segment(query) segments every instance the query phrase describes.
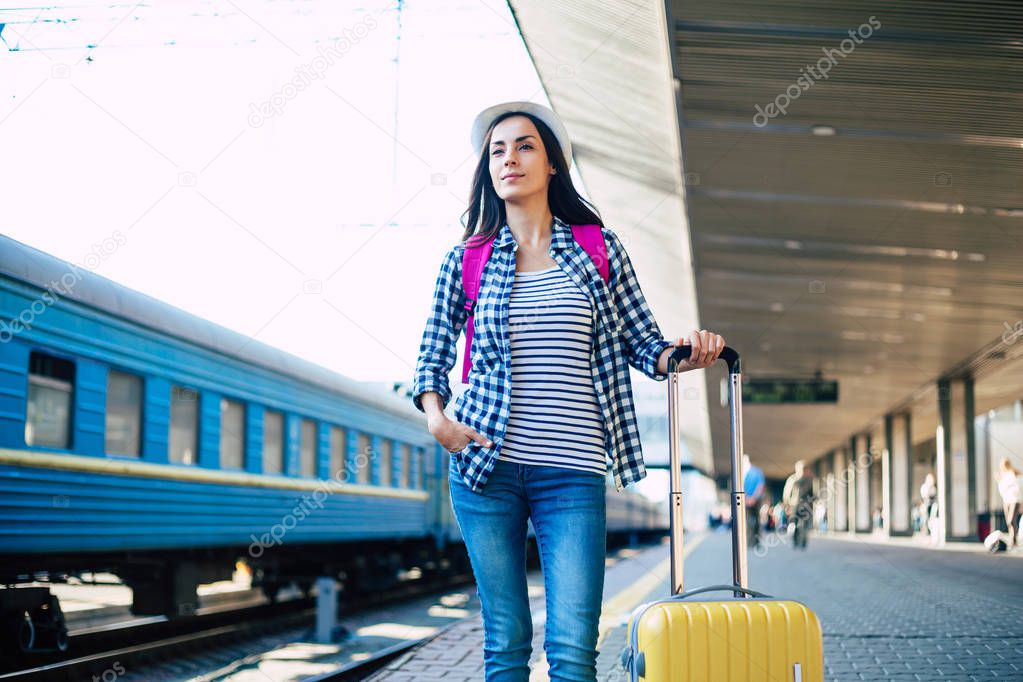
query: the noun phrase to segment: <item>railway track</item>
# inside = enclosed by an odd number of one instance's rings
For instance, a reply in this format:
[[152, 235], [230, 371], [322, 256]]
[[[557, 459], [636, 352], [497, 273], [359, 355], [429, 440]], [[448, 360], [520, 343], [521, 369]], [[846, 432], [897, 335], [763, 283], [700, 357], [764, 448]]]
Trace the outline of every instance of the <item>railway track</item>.
[[[171, 620], [159, 618], [140, 624], [136, 621], [72, 633], [68, 652], [63, 655], [52, 654], [28, 667], [15, 665], [13, 661], [5, 661], [0, 673], [0, 681], [116, 679], [129, 670], [135, 671], [167, 661], [176, 661], [221, 647], [241, 644], [264, 636], [313, 625], [316, 613], [315, 598], [298, 598], [292, 600], [237, 609], [231, 609]], [[354, 615], [368, 610], [472, 583], [472, 574], [461, 574], [444, 581], [435, 581], [431, 584], [409, 584], [385, 593], [364, 595], [357, 600], [348, 601], [338, 612], [341, 617]], [[368, 657], [332, 672], [322, 679], [351, 680], [361, 679], [396, 657], [420, 644], [423, 640], [411, 640], [374, 652]]]

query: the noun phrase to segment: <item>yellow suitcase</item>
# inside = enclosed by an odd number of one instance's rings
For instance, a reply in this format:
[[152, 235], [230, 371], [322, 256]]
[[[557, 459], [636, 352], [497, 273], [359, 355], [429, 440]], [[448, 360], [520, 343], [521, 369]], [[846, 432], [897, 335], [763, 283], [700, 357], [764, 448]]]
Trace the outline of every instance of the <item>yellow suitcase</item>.
[[[822, 631], [817, 615], [798, 601], [775, 599], [748, 588], [745, 501], [741, 471], [742, 437], [741, 414], [741, 374], [739, 354], [727, 346], [719, 357], [727, 362], [729, 370], [729, 400], [731, 411], [733, 583], [683, 591], [681, 464], [678, 452], [677, 364], [689, 355], [690, 346], [677, 347], [669, 359], [670, 524], [671, 597], [639, 605], [631, 615], [628, 624], [629, 639], [621, 661], [630, 682], [822, 682], [824, 668]], [[713, 600], [690, 600], [692, 596], [717, 591], [732, 593]]]

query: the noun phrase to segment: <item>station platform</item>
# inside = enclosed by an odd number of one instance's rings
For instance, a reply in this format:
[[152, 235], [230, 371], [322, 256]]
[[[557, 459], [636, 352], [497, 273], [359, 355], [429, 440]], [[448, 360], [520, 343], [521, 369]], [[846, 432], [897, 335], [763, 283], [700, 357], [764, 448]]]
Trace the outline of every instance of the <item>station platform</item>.
[[[785, 536], [769, 534], [761, 551], [750, 553], [750, 586], [771, 595], [801, 600], [818, 614], [823, 627], [826, 680], [960, 680], [1023, 679], [1023, 565], [1018, 554], [989, 554], [977, 551], [938, 551], [905, 543], [868, 542], [852, 537], [811, 536], [807, 550], [795, 550]], [[668, 594], [667, 542], [659, 546], [645, 547], [607, 567], [596, 679], [602, 682], [625, 680], [618, 658], [626, 642], [626, 621], [637, 604]], [[411, 680], [479, 681], [483, 679], [483, 626], [478, 612], [453, 624], [368, 679], [396, 681]], [[726, 530], [687, 537], [684, 579], [687, 588], [730, 581], [730, 536]], [[548, 680], [543, 648], [543, 594], [533, 596], [534, 630], [531, 680]]]

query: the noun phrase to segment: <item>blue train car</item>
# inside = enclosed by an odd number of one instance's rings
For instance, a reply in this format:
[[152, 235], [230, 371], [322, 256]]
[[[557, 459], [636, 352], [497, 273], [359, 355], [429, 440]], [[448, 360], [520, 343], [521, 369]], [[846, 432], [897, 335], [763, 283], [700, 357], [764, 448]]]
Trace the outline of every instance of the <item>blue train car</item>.
[[[229, 578], [239, 559], [252, 567], [254, 582], [272, 598], [283, 584], [294, 582], [307, 591], [318, 576], [336, 576], [346, 593], [389, 588], [413, 566], [422, 575], [468, 568], [447, 491], [447, 455], [425, 430], [422, 416], [405, 396], [359, 383], [203, 319], [0, 235], [0, 582], [9, 585], [62, 580], [88, 570], [114, 573], [133, 589], [133, 613], [175, 615], [194, 612], [197, 585]], [[46, 591], [26, 606], [25, 591], [0, 590], [0, 617], [25, 650], [42, 618], [59, 619], [59, 607]], [[609, 487], [609, 534], [631, 538], [665, 525], [651, 513], [652, 504], [636, 493], [617, 494]]]

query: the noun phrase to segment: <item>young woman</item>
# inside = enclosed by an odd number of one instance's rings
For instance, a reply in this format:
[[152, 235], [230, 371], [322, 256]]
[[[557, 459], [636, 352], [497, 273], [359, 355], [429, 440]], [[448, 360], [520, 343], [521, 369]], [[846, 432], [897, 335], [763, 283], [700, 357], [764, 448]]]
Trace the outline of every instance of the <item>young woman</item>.
[[[452, 455], [448, 472], [452, 507], [469, 555], [483, 611], [485, 680], [528, 681], [532, 631], [525, 567], [527, 522], [532, 521], [540, 556], [546, 595], [545, 649], [551, 680], [594, 680], [606, 550], [605, 492], [609, 458], [617, 491], [645, 476], [628, 371], [630, 365], [656, 380], [666, 380], [668, 356], [676, 345], [692, 344], [692, 357], [677, 369], [684, 371], [711, 366], [725, 346], [723, 337], [703, 329], [675, 341], [663, 339], [621, 242], [576, 191], [568, 174], [572, 148], [563, 124], [549, 108], [526, 102], [507, 102], [483, 110], [474, 121], [472, 141], [478, 155], [463, 241], [448, 251], [441, 266], [415, 372], [412, 402], [427, 415], [429, 432]], [[462, 255], [469, 237], [472, 244], [493, 237], [492, 252], [482, 273], [474, 317], [469, 386], [456, 402], [454, 421], [443, 413], [451, 395], [447, 377], [455, 362], [457, 341], [468, 316], [462, 282]], [[610, 272], [607, 286], [588, 252], [574, 238], [570, 225], [601, 224]]]
[[1023, 498], [1019, 478], [1020, 474], [1013, 466], [1007, 456], [1000, 459], [999, 468], [996, 478], [999, 492], [1003, 502], [1003, 508], [1008, 534], [1010, 538], [1009, 547], [1015, 547], [1019, 542], [1019, 522]]

